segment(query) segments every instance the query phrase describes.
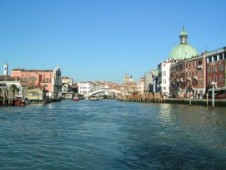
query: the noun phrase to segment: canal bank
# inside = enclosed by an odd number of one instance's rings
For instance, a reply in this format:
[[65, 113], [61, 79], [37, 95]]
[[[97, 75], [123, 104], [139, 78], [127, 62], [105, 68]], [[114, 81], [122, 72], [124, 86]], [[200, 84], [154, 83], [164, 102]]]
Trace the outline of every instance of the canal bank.
[[174, 104], [178, 104], [191, 105], [189, 106], [196, 105], [206, 106], [215, 107], [226, 107], [226, 100], [224, 99], [214, 99], [214, 101], [211, 100], [213, 99], [206, 99], [182, 98], [167, 98], [159, 93], [145, 93], [143, 94], [134, 94], [118, 98], [117, 99], [121, 101], [133, 102], [137, 102], [156, 103], [165, 103]]
[[[186, 99], [180, 99], [168, 98], [170, 99], [165, 99], [165, 103], [176, 104], [192, 105], [195, 105], [208, 106], [212, 107], [212, 101], [211, 99], [207, 101], [206, 99], [190, 99], [192, 100]], [[221, 107], [226, 107], [226, 100], [214, 100], [214, 106]]]

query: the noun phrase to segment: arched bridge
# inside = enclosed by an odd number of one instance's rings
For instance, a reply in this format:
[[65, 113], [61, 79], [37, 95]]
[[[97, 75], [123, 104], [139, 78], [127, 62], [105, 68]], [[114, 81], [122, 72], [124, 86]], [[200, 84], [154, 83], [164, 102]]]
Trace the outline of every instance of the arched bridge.
[[116, 94], [124, 94], [122, 91], [114, 89], [104, 88], [103, 89], [99, 89], [88, 93], [86, 95], [85, 93], [85, 98], [88, 98], [93, 95], [102, 94], [107, 95], [114, 94], [118, 95]]

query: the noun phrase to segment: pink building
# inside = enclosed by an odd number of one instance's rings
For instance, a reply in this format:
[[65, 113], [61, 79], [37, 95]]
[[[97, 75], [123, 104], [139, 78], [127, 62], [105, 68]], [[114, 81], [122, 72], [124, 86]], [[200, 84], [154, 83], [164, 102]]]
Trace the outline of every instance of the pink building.
[[61, 71], [58, 67], [53, 70], [35, 70], [17, 69], [13, 69], [11, 73], [11, 77], [20, 78], [23, 86], [28, 87], [36, 87], [42, 88], [48, 91], [48, 93], [47, 93], [50, 97], [55, 98], [61, 97], [61, 75]]
[[209, 52], [207, 53], [207, 57], [206, 74], [207, 79], [206, 84], [206, 86], [210, 88], [212, 87], [211, 83], [214, 82], [218, 83], [217, 84], [217, 89], [226, 89], [226, 79], [225, 81], [226, 73], [225, 67], [226, 65], [226, 47], [223, 47], [223, 48]]
[[171, 65], [170, 73], [171, 73], [170, 79], [171, 85], [171, 93], [177, 94], [178, 95], [182, 97], [183, 96], [187, 95], [190, 90], [196, 97], [205, 95], [204, 94], [206, 89], [206, 80], [205, 71], [206, 71], [205, 67], [206, 63], [205, 64], [206, 55], [204, 52], [201, 56], [194, 57], [187, 59], [182, 60]]

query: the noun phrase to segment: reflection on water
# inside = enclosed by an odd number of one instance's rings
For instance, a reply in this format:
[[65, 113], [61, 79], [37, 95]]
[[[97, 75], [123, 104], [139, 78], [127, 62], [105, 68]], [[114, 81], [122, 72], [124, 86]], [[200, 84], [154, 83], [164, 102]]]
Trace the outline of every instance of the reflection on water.
[[63, 101], [59, 103], [53, 103], [46, 105], [32, 105], [24, 107], [3, 107], [0, 111], [0, 160], [2, 169], [111, 169], [224, 169], [226, 166], [226, 113], [225, 108], [218, 108], [214, 109], [198, 106], [194, 106], [162, 104], [156, 104], [126, 103], [109, 100], [96, 101], [98, 102], [84, 101], [75, 102], [69, 101]]
[[159, 106], [160, 110], [159, 115], [160, 119], [162, 119], [162, 121], [166, 123], [170, 123], [171, 122], [173, 118], [173, 114], [171, 113], [172, 111], [172, 105], [166, 104], [160, 104]]

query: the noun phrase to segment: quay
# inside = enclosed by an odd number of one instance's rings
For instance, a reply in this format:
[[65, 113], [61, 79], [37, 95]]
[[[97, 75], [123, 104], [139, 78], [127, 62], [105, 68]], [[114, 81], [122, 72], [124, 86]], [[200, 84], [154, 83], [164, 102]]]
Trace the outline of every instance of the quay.
[[[208, 99], [186, 98], [168, 98], [160, 93], [145, 93], [143, 94], [135, 93], [131, 95], [121, 96], [117, 96], [117, 99], [121, 101], [131, 102], [135, 102], [154, 103], [164, 103], [175, 104], [194, 105], [210, 106], [211, 107], [213, 102], [212, 99]], [[225, 107], [226, 107], [226, 100], [224, 99], [214, 99], [214, 106]]]

